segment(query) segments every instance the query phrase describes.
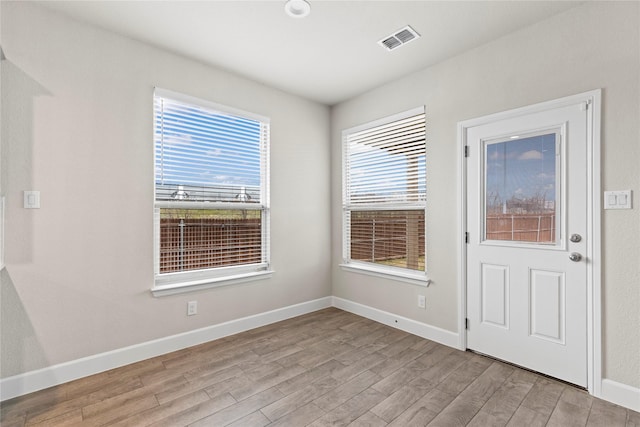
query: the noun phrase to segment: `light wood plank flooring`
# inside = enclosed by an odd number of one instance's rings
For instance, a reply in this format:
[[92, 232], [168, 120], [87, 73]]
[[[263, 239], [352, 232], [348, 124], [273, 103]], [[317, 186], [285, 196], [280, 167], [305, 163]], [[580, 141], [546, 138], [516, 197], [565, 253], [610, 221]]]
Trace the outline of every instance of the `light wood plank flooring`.
[[640, 414], [592, 397], [584, 391], [479, 355], [458, 351], [334, 308], [330, 308], [113, 370], [4, 402], [1, 406], [1, 426], [41, 425], [190, 426], [401, 426], [640, 426]]

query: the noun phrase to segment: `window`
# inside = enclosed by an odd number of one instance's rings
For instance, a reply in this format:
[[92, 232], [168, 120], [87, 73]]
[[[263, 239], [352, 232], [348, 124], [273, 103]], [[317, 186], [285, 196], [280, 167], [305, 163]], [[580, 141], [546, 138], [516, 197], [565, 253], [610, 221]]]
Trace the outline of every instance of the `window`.
[[193, 289], [259, 278], [269, 273], [269, 191], [268, 187], [269, 155], [269, 120], [258, 116], [156, 88], [154, 95], [155, 195], [154, 223], [155, 231], [155, 294], [173, 293], [186, 287]]
[[343, 267], [384, 276], [391, 276], [412, 282], [425, 283], [427, 279], [425, 266], [426, 246], [425, 218], [426, 200], [426, 168], [425, 113], [423, 107], [348, 130], [343, 132], [343, 163], [344, 167], [343, 188]]

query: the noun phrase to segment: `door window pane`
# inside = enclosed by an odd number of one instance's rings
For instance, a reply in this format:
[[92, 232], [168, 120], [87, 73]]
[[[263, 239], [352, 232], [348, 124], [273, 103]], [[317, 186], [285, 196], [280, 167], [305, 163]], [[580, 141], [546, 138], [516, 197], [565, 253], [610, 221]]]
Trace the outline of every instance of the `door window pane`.
[[559, 132], [547, 132], [541, 134], [518, 136], [513, 136], [506, 140], [485, 142], [485, 240], [509, 241], [542, 244], [555, 244], [558, 238], [559, 184], [558, 138]]

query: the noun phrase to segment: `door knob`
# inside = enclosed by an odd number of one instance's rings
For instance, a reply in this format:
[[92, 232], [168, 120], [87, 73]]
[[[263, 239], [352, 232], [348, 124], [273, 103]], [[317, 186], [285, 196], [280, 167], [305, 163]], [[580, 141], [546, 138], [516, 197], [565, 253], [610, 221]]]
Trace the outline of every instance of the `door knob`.
[[569, 256], [569, 259], [574, 262], [578, 262], [582, 260], [582, 256], [581, 254], [576, 252], [572, 252]]

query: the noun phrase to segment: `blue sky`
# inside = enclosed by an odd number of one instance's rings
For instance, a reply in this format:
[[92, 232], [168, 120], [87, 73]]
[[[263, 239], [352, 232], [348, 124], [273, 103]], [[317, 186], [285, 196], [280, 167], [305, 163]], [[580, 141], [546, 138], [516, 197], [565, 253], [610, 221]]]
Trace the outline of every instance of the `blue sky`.
[[[406, 191], [407, 170], [408, 164], [406, 156], [402, 154], [390, 154], [388, 151], [366, 147], [363, 152], [352, 154], [351, 159], [351, 189], [357, 189], [354, 193], [383, 195], [396, 194], [404, 194]], [[426, 190], [425, 163], [425, 157], [423, 153], [418, 159], [418, 191], [423, 194]], [[358, 161], [376, 161], [382, 163], [386, 162], [387, 167], [394, 170], [392, 173], [387, 173], [383, 176], [377, 175], [373, 165], [360, 165]]]
[[[170, 101], [164, 101], [164, 123], [159, 121], [160, 114], [156, 111], [156, 183], [161, 184], [181, 184], [211, 187], [232, 185], [249, 187], [260, 185], [260, 125], [258, 121], [215, 113], [198, 107], [188, 106]], [[160, 164], [164, 170], [164, 177], [160, 175]]]
[[[380, 195], [405, 194], [407, 189], [407, 178], [408, 164], [407, 157], [403, 154], [391, 153], [387, 150], [375, 148], [357, 143], [357, 148], [353, 147], [350, 156], [350, 163], [351, 169], [350, 173], [352, 193], [352, 197], [358, 194], [375, 194]], [[420, 154], [417, 159], [418, 167], [418, 191], [423, 195], [426, 191], [426, 177], [425, 154]], [[383, 173], [376, 170], [383, 164], [387, 171]]]
[[556, 162], [555, 133], [488, 144], [486, 148], [487, 179], [486, 183], [487, 198], [496, 193], [503, 202], [512, 198], [524, 199], [536, 195], [544, 194], [546, 200], [555, 200], [556, 194]]

